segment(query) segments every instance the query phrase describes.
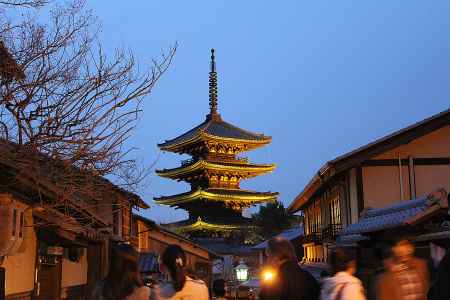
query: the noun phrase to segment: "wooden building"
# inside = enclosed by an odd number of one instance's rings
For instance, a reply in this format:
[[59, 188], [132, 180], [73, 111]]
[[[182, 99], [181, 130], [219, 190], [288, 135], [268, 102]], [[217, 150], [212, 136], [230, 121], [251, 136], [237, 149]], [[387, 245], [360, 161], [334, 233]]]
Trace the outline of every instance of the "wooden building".
[[309, 182], [300, 194], [296, 197], [288, 208], [290, 212], [303, 211], [305, 216], [305, 237], [302, 242], [305, 252], [304, 260], [308, 262], [321, 262], [326, 261], [329, 250], [335, 243], [337, 233], [351, 224], [358, 222], [362, 214], [369, 208], [377, 208], [412, 199], [420, 198], [438, 188], [450, 189], [450, 109], [417, 123], [348, 153], [326, 163]]
[[214, 237], [221, 238], [239, 234], [248, 227], [252, 226], [249, 219], [242, 216], [242, 210], [253, 205], [276, 200], [278, 193], [244, 190], [240, 188], [240, 181], [270, 172], [275, 168], [275, 164], [251, 164], [247, 158], [237, 156], [241, 153], [261, 147], [270, 143], [271, 137], [246, 131], [224, 121], [218, 112], [217, 105], [217, 77], [214, 56], [214, 50], [212, 50], [211, 63], [211, 70], [209, 74], [209, 97], [210, 111], [203, 123], [181, 135], [158, 145], [161, 150], [193, 156], [193, 158], [182, 162], [181, 166], [171, 169], [158, 170], [157, 174], [163, 177], [189, 183], [191, 187], [190, 191], [180, 194], [155, 198], [156, 203], [184, 209], [189, 212], [189, 219], [172, 225], [174, 230], [187, 236], [194, 237]]
[[[0, 228], [0, 263], [6, 279], [1, 283], [7, 299], [34, 299], [38, 300], [85, 299], [88, 287], [105, 276], [108, 266], [109, 245], [111, 240], [131, 241], [132, 230], [131, 221], [131, 208], [148, 208], [141, 198], [114, 185], [104, 178], [82, 172], [71, 166], [71, 173], [81, 184], [96, 190], [92, 195], [88, 189], [71, 194], [62, 190], [61, 180], [68, 179], [66, 174], [63, 170], [67, 165], [37, 153], [38, 159], [28, 162], [32, 158], [29, 149], [3, 140], [0, 145], [0, 216], [2, 224]], [[64, 202], [60, 199], [64, 195]]]

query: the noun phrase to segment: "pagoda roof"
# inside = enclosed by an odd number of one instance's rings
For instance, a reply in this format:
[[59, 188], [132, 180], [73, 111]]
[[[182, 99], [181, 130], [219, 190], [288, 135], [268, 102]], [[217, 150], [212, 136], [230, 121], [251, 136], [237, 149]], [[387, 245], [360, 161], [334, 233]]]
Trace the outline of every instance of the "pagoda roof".
[[167, 224], [167, 226], [175, 228], [176, 232], [185, 233], [202, 230], [221, 232], [228, 231], [232, 231], [240, 229], [252, 227], [253, 226], [251, 220], [243, 217], [235, 218], [227, 218], [223, 220], [210, 220], [205, 217], [199, 217], [196, 219], [190, 219], [174, 223]]
[[200, 188], [197, 190], [170, 196], [156, 197], [154, 199], [157, 204], [161, 204], [174, 206], [195, 201], [202, 199], [207, 199], [212, 201], [233, 202], [237, 201], [246, 203], [248, 206], [263, 202], [274, 201], [277, 199], [278, 193], [274, 192], [258, 192], [238, 189], [218, 188], [212, 188], [202, 189]]
[[176, 168], [168, 169], [156, 170], [156, 172], [159, 176], [171, 178], [177, 178], [184, 175], [190, 174], [195, 171], [207, 169], [211, 170], [215, 170], [227, 172], [243, 172], [248, 173], [248, 177], [252, 177], [262, 173], [266, 173], [270, 172], [274, 170], [276, 166], [275, 164], [247, 164], [228, 162], [212, 162], [205, 160], [199, 160], [187, 165], [183, 165]]
[[219, 114], [211, 116], [209, 114], [204, 122], [194, 128], [171, 140], [167, 140], [163, 143], [157, 144], [162, 150], [171, 151], [177, 151], [181, 145], [182, 146], [205, 140], [217, 140], [241, 143], [258, 144], [262, 145], [270, 143], [272, 137], [251, 132], [240, 128], [222, 120]]

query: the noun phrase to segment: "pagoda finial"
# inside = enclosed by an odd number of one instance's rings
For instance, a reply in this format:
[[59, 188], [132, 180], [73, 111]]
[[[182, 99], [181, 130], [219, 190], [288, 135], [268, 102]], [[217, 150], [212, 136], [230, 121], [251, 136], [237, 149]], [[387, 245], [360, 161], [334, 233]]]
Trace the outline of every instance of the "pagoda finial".
[[215, 58], [214, 54], [215, 50], [211, 48], [211, 59], [209, 77], [209, 97], [210, 113], [210, 117], [212, 118], [218, 115], [217, 108], [217, 75], [216, 71]]

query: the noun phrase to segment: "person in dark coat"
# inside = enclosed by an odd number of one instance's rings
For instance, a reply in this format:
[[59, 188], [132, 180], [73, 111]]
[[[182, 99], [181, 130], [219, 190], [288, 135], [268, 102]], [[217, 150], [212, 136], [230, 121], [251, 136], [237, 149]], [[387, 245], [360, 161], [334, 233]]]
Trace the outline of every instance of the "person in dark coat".
[[450, 255], [449, 251], [450, 247], [450, 241], [441, 239], [443, 240], [435, 240], [430, 243], [430, 252], [436, 276], [428, 292], [428, 300], [446, 299], [450, 299]]
[[271, 270], [270, 273], [263, 273], [260, 296], [260, 300], [314, 300], [318, 299], [320, 290], [319, 285], [315, 278], [308, 272], [302, 269], [298, 264], [294, 249], [291, 242], [281, 237], [276, 237], [269, 240], [266, 252]]

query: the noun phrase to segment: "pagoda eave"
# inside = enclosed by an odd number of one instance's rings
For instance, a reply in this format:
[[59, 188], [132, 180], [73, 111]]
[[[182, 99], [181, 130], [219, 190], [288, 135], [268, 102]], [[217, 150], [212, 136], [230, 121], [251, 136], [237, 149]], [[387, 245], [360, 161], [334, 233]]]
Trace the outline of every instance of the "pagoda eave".
[[178, 225], [174, 228], [177, 232], [182, 233], [188, 233], [198, 231], [221, 232], [229, 232], [244, 229], [249, 229], [255, 226], [247, 223], [241, 224], [221, 224], [210, 222], [204, 221], [199, 217], [196, 221], [190, 224], [182, 225]]
[[171, 143], [170, 141], [158, 144], [158, 146], [162, 151], [166, 151], [178, 153], [185, 153], [187, 148], [189, 148], [200, 143], [207, 143], [209, 142], [218, 143], [241, 144], [246, 145], [246, 150], [250, 150], [255, 149], [270, 143], [273, 137], [261, 135], [261, 139], [245, 139], [226, 137], [222, 137], [214, 135], [209, 134], [204, 132], [200, 132], [200, 133], [188, 138], [175, 143]]
[[170, 169], [156, 170], [157, 175], [167, 178], [173, 179], [177, 179], [184, 176], [188, 176], [194, 173], [198, 172], [207, 171], [211, 171], [226, 172], [239, 175], [244, 178], [249, 178], [264, 174], [271, 172], [276, 168], [275, 164], [254, 165], [246, 164], [226, 164], [214, 163], [203, 160], [200, 160], [192, 164], [175, 168]]
[[269, 202], [277, 200], [278, 193], [273, 193], [269, 192], [265, 193], [260, 193], [247, 191], [237, 190], [223, 190], [224, 193], [215, 192], [221, 189], [210, 189], [202, 190], [200, 189], [195, 191], [186, 193], [179, 194], [171, 196], [162, 197], [154, 198], [155, 203], [160, 204], [175, 206], [179, 206], [186, 203], [202, 200], [216, 201], [223, 202], [229, 202], [242, 203], [243, 205], [248, 207], [262, 202]]

